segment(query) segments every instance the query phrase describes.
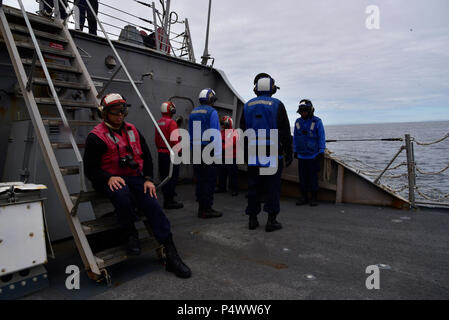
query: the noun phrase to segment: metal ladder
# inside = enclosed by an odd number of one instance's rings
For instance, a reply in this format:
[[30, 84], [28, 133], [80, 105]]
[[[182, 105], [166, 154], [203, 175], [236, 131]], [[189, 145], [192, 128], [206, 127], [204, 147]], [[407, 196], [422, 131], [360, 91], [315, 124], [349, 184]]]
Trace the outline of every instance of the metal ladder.
[[[94, 252], [88, 236], [101, 236], [104, 232], [119, 229], [115, 216], [104, 216], [104, 200], [90, 189], [84, 177], [83, 162], [79, 148], [84, 148], [84, 143], [77, 143], [72, 130], [81, 127], [92, 127], [100, 123], [96, 116], [98, 102], [97, 91], [67, 27], [58, 18], [50, 19], [26, 13], [22, 1], [18, 0], [21, 10], [0, 4], [0, 30], [3, 36], [2, 42], [6, 44], [28, 112], [54, 185], [63, 208], [78, 250], [89, 277], [95, 280], [106, 279], [110, 284], [110, 276], [105, 268], [128, 259], [124, 246], [118, 246]], [[94, 221], [80, 222], [77, 212], [79, 203], [90, 201], [96, 217]], [[63, 166], [58, 161], [57, 152], [62, 149], [74, 150], [77, 166]], [[142, 252], [155, 249], [161, 257], [160, 245], [156, 243], [149, 225], [144, 221], [149, 236], [142, 243]], [[70, 195], [64, 176], [79, 175], [79, 191]], [[62, 126], [62, 134], [68, 137], [69, 142], [50, 141], [48, 132], [53, 128]], [[62, 99], [57, 95], [65, 90], [72, 93], [72, 97], [81, 96], [83, 100]], [[50, 116], [44, 108], [56, 106], [57, 116]], [[122, 67], [130, 78], [127, 70], [112, 44], [108, 39]], [[46, 77], [37, 78], [33, 75], [40, 69]], [[171, 165], [169, 175], [158, 187], [167, 182], [173, 173]], [[68, 62], [68, 66], [56, 63], [58, 59]], [[167, 141], [163, 139], [170, 151], [172, 161], [174, 155]], [[143, 102], [154, 123], [156, 122], [145, 102]], [[49, 70], [57, 77], [62, 74], [62, 79], [53, 79]], [[45, 41], [50, 41], [50, 46], [44, 45]], [[47, 60], [55, 60], [48, 62], [44, 57], [45, 53]], [[138, 91], [139, 98], [143, 99]], [[29, 69], [28, 75], [25, 68]], [[88, 116], [90, 120], [84, 120]], [[66, 113], [70, 115], [69, 120]]]

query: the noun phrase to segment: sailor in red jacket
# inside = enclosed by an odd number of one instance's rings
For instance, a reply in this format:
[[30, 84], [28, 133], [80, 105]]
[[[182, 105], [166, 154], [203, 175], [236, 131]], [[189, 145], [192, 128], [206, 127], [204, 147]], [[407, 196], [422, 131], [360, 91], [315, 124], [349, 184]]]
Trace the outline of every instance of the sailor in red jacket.
[[126, 246], [128, 254], [137, 256], [141, 252], [138, 234], [134, 224], [136, 220], [135, 209], [138, 208], [142, 210], [150, 224], [155, 237], [165, 248], [166, 254], [166, 270], [174, 273], [180, 277], [187, 278], [191, 276], [191, 271], [182, 261], [178, 254], [172, 238], [170, 223], [161, 208], [157, 200], [156, 189], [152, 181], [153, 170], [151, 154], [143, 136], [134, 125], [123, 121], [128, 113], [128, 106], [125, 99], [118, 93], [110, 93], [103, 98], [99, 109], [104, 121], [95, 127], [87, 136], [84, 157], [84, 171], [96, 191], [105, 195], [110, 199], [118, 216], [118, 222], [126, 234]]
[[218, 183], [218, 187], [215, 193], [221, 193], [227, 191], [227, 178], [229, 175], [229, 187], [231, 191], [232, 196], [238, 196], [238, 168], [236, 162], [236, 157], [238, 137], [237, 131], [233, 130], [233, 119], [229, 116], [223, 116], [220, 120], [221, 132], [222, 138], [223, 160], [223, 164], [219, 166]]
[[[178, 143], [180, 139], [178, 132], [178, 126], [176, 122], [172, 117], [176, 112], [176, 108], [173, 102], [168, 101], [161, 103], [161, 109], [162, 117], [158, 122], [160, 128], [171, 147], [172, 147]], [[164, 196], [164, 209], [178, 209], [183, 208], [183, 204], [174, 200], [175, 194], [175, 189], [179, 175], [179, 165], [173, 165], [172, 178], [161, 188]], [[158, 152], [158, 162], [160, 178], [162, 182], [169, 174], [170, 162], [170, 155], [169, 151], [157, 129], [155, 129], [155, 141]]]

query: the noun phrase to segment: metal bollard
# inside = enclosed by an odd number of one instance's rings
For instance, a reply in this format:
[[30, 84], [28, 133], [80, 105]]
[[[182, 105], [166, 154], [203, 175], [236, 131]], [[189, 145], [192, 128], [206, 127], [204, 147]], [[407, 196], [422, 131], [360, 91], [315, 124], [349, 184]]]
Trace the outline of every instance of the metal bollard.
[[411, 208], [415, 208], [415, 194], [416, 176], [413, 145], [411, 139], [410, 134], [406, 134], [405, 137], [405, 143], [407, 159], [408, 176], [409, 194], [409, 200]]

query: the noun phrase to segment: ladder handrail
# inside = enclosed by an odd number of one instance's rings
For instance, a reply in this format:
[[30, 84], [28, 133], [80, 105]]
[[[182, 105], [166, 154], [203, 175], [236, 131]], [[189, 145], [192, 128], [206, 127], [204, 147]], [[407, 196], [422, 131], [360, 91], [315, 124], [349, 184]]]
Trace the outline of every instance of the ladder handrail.
[[127, 68], [109, 37], [97, 15], [93, 9], [89, 0], [86, 0], [90, 11], [95, 18], [105, 37], [114, 54], [119, 62], [130, 82], [137, 95], [151, 119], [156, 129], [160, 135], [170, 154], [170, 164], [169, 173], [167, 177], [156, 186], [159, 188], [166, 184], [172, 177], [173, 169], [174, 153], [170, 145], [166, 139], [156, 120], [155, 119], [150, 110], [142, 95], [136, 85]]
[[70, 213], [74, 206], [65, 182], [61, 173], [59, 165], [54, 153], [42, 120], [33, 92], [26, 89], [26, 82], [27, 76], [13, 36], [3, 8], [4, 7], [0, 7], [0, 29], [5, 38], [6, 44], [23, 96], [40, 145], [42, 150], [42, 155], [47, 165], [52, 180], [56, 187], [56, 192], [61, 201], [63, 207], [71, 229], [82, 260], [84, 265], [94, 273], [99, 275], [101, 274], [92, 251], [89, 245], [80, 223], [79, 217], [70, 215]]
[[55, 89], [54, 85], [48, 70], [47, 65], [44, 59], [35, 35], [22, 2], [22, 0], [17, 0], [21, 9], [25, 22], [30, 34], [35, 50], [40, 62], [49, 86], [57, 107], [60, 116], [64, 126], [65, 131], [69, 134], [69, 138], [77, 160], [79, 165], [80, 179], [81, 189], [84, 191], [88, 191], [85, 183], [84, 174], [83, 159], [74, 137], [67, 119], [64, 112], [58, 96]]

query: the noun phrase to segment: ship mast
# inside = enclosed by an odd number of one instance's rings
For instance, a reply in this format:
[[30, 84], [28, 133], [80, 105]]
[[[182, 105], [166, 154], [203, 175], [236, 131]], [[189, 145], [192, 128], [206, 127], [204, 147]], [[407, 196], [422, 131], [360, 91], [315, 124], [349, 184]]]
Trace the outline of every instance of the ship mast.
[[204, 52], [202, 58], [201, 64], [206, 65], [208, 60], [210, 59], [210, 54], [208, 53], [208, 49], [209, 31], [210, 22], [211, 8], [211, 4], [212, 0], [209, 0], [208, 16], [207, 25], [206, 35]]

